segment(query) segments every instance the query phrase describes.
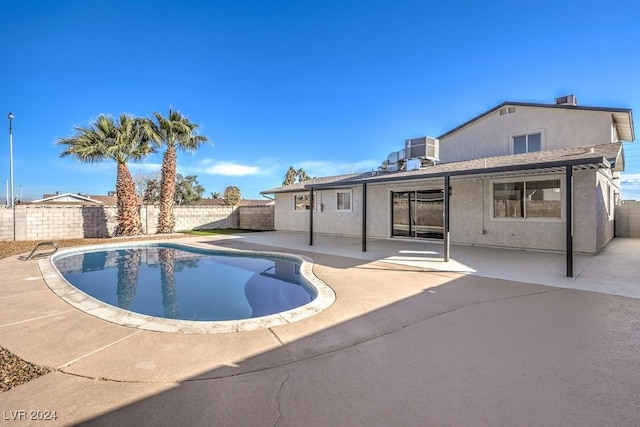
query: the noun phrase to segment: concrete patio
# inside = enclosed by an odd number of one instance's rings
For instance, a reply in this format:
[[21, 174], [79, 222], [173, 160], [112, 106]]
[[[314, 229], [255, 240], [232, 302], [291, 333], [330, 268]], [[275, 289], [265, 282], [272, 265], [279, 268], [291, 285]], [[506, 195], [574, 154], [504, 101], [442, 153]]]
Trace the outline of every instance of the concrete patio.
[[0, 260], [0, 299], [4, 308], [0, 313], [0, 345], [30, 362], [54, 368], [53, 372], [0, 395], [0, 405], [6, 425], [38, 424], [42, 422], [9, 419], [19, 410], [55, 411], [57, 418], [46, 425], [97, 425], [338, 426], [381, 425], [487, 426], [504, 425], [549, 426], [632, 426], [640, 424], [640, 279], [640, 239], [616, 239], [596, 257], [575, 256], [575, 278], [564, 277], [564, 255], [452, 246], [450, 263], [442, 262], [440, 245], [405, 241], [369, 241], [368, 251], [362, 253], [359, 240], [317, 236], [310, 247], [305, 235], [270, 232], [208, 238], [184, 238], [179, 241], [200, 246], [274, 250], [303, 254], [315, 260], [314, 273], [336, 291], [336, 302], [324, 312], [298, 322], [253, 331], [219, 334], [182, 334], [155, 332], [121, 326], [90, 316], [65, 303], [47, 287], [36, 261], [23, 261], [16, 257]]

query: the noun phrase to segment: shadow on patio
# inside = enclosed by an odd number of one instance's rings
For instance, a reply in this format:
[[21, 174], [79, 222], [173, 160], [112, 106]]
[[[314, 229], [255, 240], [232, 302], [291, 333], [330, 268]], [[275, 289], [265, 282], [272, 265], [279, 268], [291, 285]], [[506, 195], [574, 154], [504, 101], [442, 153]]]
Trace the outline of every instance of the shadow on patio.
[[[338, 298], [331, 308], [311, 318], [269, 329], [274, 344], [262, 352], [186, 378], [174, 387], [86, 421], [90, 425], [311, 425], [453, 425], [637, 425], [640, 351], [640, 329], [635, 315], [640, 309], [640, 300], [459, 274], [426, 272], [419, 268], [304, 252], [315, 260], [315, 274], [335, 289]], [[190, 348], [169, 355], [168, 365], [190, 362]], [[212, 242], [217, 245], [242, 249], [246, 244], [232, 240]], [[153, 339], [164, 341], [181, 340], [179, 335], [155, 333]], [[128, 357], [116, 345], [102, 357]], [[148, 358], [153, 361], [155, 349], [148, 347]]]

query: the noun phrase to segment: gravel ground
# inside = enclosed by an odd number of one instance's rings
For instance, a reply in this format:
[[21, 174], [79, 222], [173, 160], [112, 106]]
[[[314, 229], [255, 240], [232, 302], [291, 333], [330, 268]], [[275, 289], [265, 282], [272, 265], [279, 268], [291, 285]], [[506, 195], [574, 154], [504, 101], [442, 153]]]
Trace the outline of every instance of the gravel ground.
[[[51, 369], [33, 364], [23, 360], [4, 348], [0, 347], [0, 392], [3, 392], [32, 380], [51, 371]], [[0, 243], [0, 259], [21, 254], [29, 254], [40, 241], [4, 241]], [[151, 236], [110, 239], [79, 239], [55, 240], [60, 248], [83, 245], [90, 245], [104, 243], [112, 243], [116, 241], [133, 241], [157, 239], [159, 236]], [[181, 234], [170, 235], [162, 236], [162, 238], [185, 237]], [[52, 248], [43, 246], [42, 251], [48, 251]]]

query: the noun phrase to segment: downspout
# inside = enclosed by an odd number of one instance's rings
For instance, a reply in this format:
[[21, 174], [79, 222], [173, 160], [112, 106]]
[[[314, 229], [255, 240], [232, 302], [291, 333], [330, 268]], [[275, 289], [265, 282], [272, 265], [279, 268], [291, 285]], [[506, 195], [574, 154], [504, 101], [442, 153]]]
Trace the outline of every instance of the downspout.
[[573, 167], [567, 164], [566, 169], [566, 198], [565, 202], [566, 208], [566, 277], [573, 277], [573, 229], [572, 206], [573, 174]]
[[449, 222], [450, 200], [450, 176], [445, 174], [444, 179], [444, 188], [443, 192], [444, 198], [444, 228], [443, 232], [444, 242], [444, 262], [448, 262], [450, 258], [450, 226]]
[[367, 238], [366, 240], [367, 232], [367, 220], [366, 222], [367, 216], [367, 184], [363, 182], [362, 187], [362, 252], [366, 252], [367, 248]]

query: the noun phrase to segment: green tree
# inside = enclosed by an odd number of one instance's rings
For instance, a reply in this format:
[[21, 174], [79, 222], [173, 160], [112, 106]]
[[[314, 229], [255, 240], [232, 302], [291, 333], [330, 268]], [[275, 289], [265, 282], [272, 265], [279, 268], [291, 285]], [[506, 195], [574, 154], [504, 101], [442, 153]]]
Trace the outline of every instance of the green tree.
[[208, 141], [207, 137], [195, 134], [199, 126], [191, 122], [179, 112], [169, 109], [169, 115], [165, 118], [158, 112], [153, 113], [158, 124], [154, 126], [154, 140], [164, 145], [166, 150], [163, 156], [161, 182], [160, 207], [157, 229], [157, 233], [173, 233], [175, 226], [175, 219], [173, 208], [175, 201], [177, 170], [177, 148], [189, 152], [195, 152], [200, 145]]
[[203, 186], [198, 183], [196, 175], [190, 175], [183, 178], [179, 173], [177, 177], [175, 197], [175, 204], [180, 205], [194, 205], [199, 204], [202, 200], [205, 190]]
[[139, 213], [134, 181], [127, 165], [131, 161], [139, 161], [154, 151], [148, 130], [151, 123], [148, 119], [138, 118], [125, 114], [121, 114], [118, 120], [106, 115], [101, 115], [87, 127], [79, 126], [74, 127], [75, 134], [71, 137], [58, 139], [57, 144], [65, 147], [60, 157], [72, 156], [82, 162], [93, 163], [109, 159], [115, 161], [117, 165], [116, 189], [117, 203], [117, 217], [118, 225], [115, 231], [115, 235], [135, 235], [143, 233]]
[[228, 186], [224, 191], [224, 196], [223, 196], [226, 204], [229, 205], [234, 206], [238, 204], [238, 203], [241, 199], [241, 195], [240, 190], [238, 187], [234, 186]]
[[289, 185], [297, 183], [311, 179], [304, 169], [302, 168], [296, 170], [293, 166], [290, 166], [285, 175], [282, 185]]
[[143, 200], [145, 204], [154, 204], [160, 201], [160, 179], [148, 179], [145, 184], [143, 195]]
[[297, 176], [297, 172], [294, 168], [293, 166], [290, 166], [286, 173], [282, 184], [283, 186], [288, 185], [294, 184], [296, 182]]
[[218, 199], [222, 197], [221, 193], [217, 192], [212, 192], [211, 194], [211, 198], [214, 199]]
[[[199, 204], [202, 200], [205, 189], [197, 180], [197, 176], [191, 175], [183, 178], [181, 174], [177, 174], [175, 187], [174, 202], [175, 205], [192, 205]], [[160, 202], [161, 192], [161, 186], [160, 179], [148, 179], [144, 192], [144, 202], [148, 204], [154, 204]]]
[[157, 180], [159, 183], [160, 177], [160, 172], [159, 170], [156, 172], [142, 173], [138, 173], [132, 176], [135, 184], [136, 192], [138, 197], [144, 197], [147, 186], [148, 181], [153, 180]]
[[311, 179], [303, 168], [301, 168], [297, 170], [298, 183], [299, 182], [305, 181]]

